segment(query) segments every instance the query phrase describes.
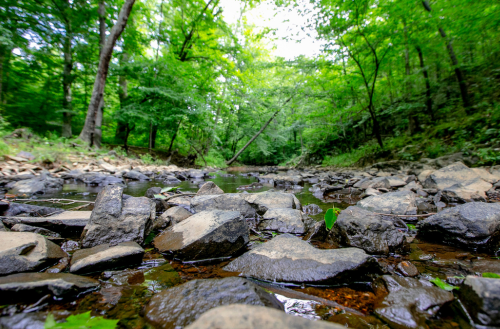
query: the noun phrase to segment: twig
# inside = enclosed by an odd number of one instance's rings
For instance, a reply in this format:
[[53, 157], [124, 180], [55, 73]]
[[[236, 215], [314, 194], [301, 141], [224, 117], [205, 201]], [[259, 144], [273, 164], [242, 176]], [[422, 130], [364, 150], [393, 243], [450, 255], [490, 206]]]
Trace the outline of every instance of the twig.
[[437, 214], [435, 213], [424, 214], [418, 215], [401, 215], [389, 214], [379, 213], [375, 213], [373, 214], [386, 216], [403, 217], [426, 217], [431, 216]]
[[174, 198], [185, 196], [189, 196], [196, 195], [196, 193], [185, 193], [181, 194], [178, 194], [168, 197], [164, 199], [160, 199], [163, 201], [167, 201]]
[[75, 203], [86, 203], [93, 204], [96, 202], [80, 200], [64, 199], [15, 199], [11, 200], [5, 200], [9, 202], [15, 202], [13, 201], [20, 202], [24, 202], [28, 203], [33, 202], [42, 202], [55, 203], [59, 203], [65, 205], [69, 205]]

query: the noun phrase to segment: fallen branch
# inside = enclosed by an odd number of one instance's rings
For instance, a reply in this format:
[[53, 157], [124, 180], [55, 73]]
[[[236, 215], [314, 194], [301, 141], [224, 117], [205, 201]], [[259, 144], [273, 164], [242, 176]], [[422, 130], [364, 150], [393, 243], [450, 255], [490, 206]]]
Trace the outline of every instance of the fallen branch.
[[185, 193], [181, 194], [178, 194], [168, 197], [164, 199], [160, 199], [163, 201], [167, 201], [174, 198], [185, 196], [192, 196], [197, 194], [195, 193]]
[[70, 205], [76, 203], [82, 203], [93, 204], [96, 202], [82, 200], [62, 199], [12, 199], [10, 200], [3, 200], [1, 201], [12, 202], [24, 202], [28, 203], [37, 202], [41, 202], [56, 203], [64, 205]]
[[431, 216], [437, 214], [435, 213], [424, 214], [418, 215], [403, 215], [389, 214], [379, 213], [375, 213], [373, 214], [386, 216], [403, 217], [426, 217]]

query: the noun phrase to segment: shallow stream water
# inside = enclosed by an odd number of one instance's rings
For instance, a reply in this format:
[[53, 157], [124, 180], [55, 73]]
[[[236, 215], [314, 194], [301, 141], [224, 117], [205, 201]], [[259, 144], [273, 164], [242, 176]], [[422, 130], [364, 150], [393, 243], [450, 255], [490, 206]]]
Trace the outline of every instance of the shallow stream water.
[[[3, 306], [0, 311], [4, 315], [14, 314], [31, 308], [31, 312], [25, 315], [35, 320], [37, 312], [52, 312], [57, 317], [64, 317], [71, 313], [91, 311], [93, 315], [99, 315], [114, 319], [120, 319], [119, 328], [150, 328], [143, 316], [144, 306], [148, 303], [153, 294], [167, 288], [195, 279], [218, 278], [239, 275], [221, 270], [230, 260], [208, 263], [187, 263], [165, 258], [155, 250], [150, 243], [145, 245], [146, 253], [140, 266], [123, 270], [107, 271], [92, 277], [101, 280], [102, 286], [100, 290], [81, 297], [71, 302], [61, 301], [44, 302], [34, 308], [29, 305], [17, 305]], [[355, 283], [345, 286], [320, 287], [304, 286], [291, 286], [283, 287], [260, 283], [269, 292], [274, 293], [279, 300], [283, 302], [287, 313], [312, 319], [321, 319], [344, 324], [352, 328], [390, 328], [372, 314], [375, 303], [385, 296], [376, 294], [370, 285]], [[478, 260], [496, 261], [486, 254], [476, 254], [456, 248], [422, 241], [415, 239], [411, 242], [410, 252], [405, 255], [392, 255], [388, 257], [378, 257], [379, 261], [389, 272], [393, 272], [397, 264], [405, 259], [414, 263], [423, 278], [432, 278], [439, 277], [443, 279], [454, 276], [460, 277], [473, 272], [474, 262]], [[305, 184], [303, 189], [292, 190], [303, 205], [317, 204], [324, 212], [312, 217], [316, 220], [322, 220], [325, 211], [332, 206], [343, 209], [351, 204], [355, 204], [357, 200], [320, 200], [309, 191], [310, 184]], [[237, 171], [212, 173], [213, 178], [206, 179], [214, 182], [227, 193], [243, 192], [238, 187], [256, 182], [257, 178], [250, 176], [243, 176]], [[469, 322], [455, 302], [436, 318], [428, 323], [429, 328], [470, 328]], [[63, 190], [56, 194], [42, 196], [47, 197], [94, 201], [101, 188], [87, 186], [83, 184], [65, 184]], [[144, 182], [129, 181], [124, 193], [134, 196], [144, 196], [148, 188], [155, 186], [165, 186], [162, 182], [153, 180]], [[334, 306], [326, 305], [309, 295], [336, 302], [341, 305], [361, 312], [364, 316], [354, 315]], [[179, 184], [182, 191], [197, 191], [204, 181], [185, 181]], [[252, 236], [250, 245], [267, 241], [265, 236]], [[339, 248], [327, 243], [313, 243], [317, 248]], [[264, 184], [263, 188], [248, 191], [249, 193], [270, 190], [272, 186]]]

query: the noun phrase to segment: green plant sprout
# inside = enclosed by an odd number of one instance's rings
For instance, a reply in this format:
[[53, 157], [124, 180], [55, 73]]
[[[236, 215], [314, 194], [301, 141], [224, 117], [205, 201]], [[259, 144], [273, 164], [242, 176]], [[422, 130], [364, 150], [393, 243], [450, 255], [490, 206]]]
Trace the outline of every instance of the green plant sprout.
[[337, 208], [333, 207], [335, 208], [328, 209], [325, 214], [324, 218], [327, 230], [331, 230], [338, 217], [338, 216], [341, 211], [341, 209]]

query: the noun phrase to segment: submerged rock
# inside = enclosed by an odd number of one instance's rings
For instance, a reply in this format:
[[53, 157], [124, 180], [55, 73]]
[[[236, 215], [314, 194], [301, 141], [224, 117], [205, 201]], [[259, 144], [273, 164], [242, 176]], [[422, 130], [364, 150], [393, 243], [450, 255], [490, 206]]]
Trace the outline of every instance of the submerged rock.
[[258, 246], [229, 263], [223, 270], [234, 272], [239, 272], [244, 276], [268, 281], [291, 282], [329, 283], [347, 280], [351, 281], [355, 279], [366, 279], [371, 275], [379, 272], [379, 268], [374, 258], [366, 254], [362, 249], [354, 248], [332, 249], [324, 250], [315, 248], [308, 243], [295, 236], [284, 234], [276, 237], [269, 241]]
[[473, 202], [446, 209], [421, 221], [417, 225], [419, 237], [430, 240], [438, 241], [474, 250], [479, 249], [485, 250], [491, 252], [497, 252], [500, 245], [500, 204], [496, 203], [491, 203]]
[[458, 292], [461, 301], [476, 324], [487, 326], [500, 326], [500, 279], [469, 276], [467, 276]]
[[215, 279], [193, 280], [176, 287], [165, 290], [153, 296], [145, 311], [147, 320], [153, 324], [158, 328], [179, 328], [187, 326], [198, 318], [205, 312], [211, 309], [222, 305], [239, 304], [257, 305], [271, 307], [276, 309], [283, 310], [281, 303], [272, 295], [266, 292], [262, 288], [243, 278], [232, 277], [221, 279]]
[[222, 306], [212, 309], [202, 315], [194, 322], [185, 328], [188, 329], [211, 329], [215, 328], [220, 329], [275, 329], [279, 328], [300, 329], [306, 329], [310, 328], [319, 329], [345, 329], [345, 327], [339, 324], [332, 323], [325, 321], [315, 321], [285, 313], [268, 307], [235, 304], [231, 305]]
[[362, 200], [357, 203], [358, 207], [377, 213], [402, 215], [409, 214], [414, 214], [417, 209], [416, 204], [416, 197], [415, 193], [408, 191], [400, 191], [396, 192], [393, 192], [380, 195], [375, 195]]
[[260, 230], [270, 230], [283, 233], [304, 234], [308, 231], [308, 229], [314, 225], [314, 221], [299, 210], [287, 208], [274, 208], [268, 210], [264, 215], [262, 220], [258, 226]]
[[33, 233], [23, 232], [0, 232], [0, 275], [31, 271], [36, 271], [55, 263], [60, 259], [67, 256], [65, 252], [58, 246], [41, 235]]
[[395, 328], [424, 328], [426, 319], [437, 314], [441, 307], [445, 304], [451, 302], [454, 298], [452, 293], [432, 285], [430, 282], [416, 279], [384, 275], [379, 280], [377, 284], [384, 287], [389, 294], [377, 305], [375, 312], [378, 316]]
[[215, 195], [224, 194], [224, 191], [217, 186], [214, 182], [213, 182], [210, 181], [203, 184], [196, 194], [197, 196], [202, 195]]
[[387, 254], [391, 252], [398, 252], [402, 250], [405, 244], [405, 237], [403, 233], [395, 227], [392, 221], [374, 213], [355, 206], [351, 206], [341, 212], [332, 229], [332, 236], [335, 241], [343, 245], [360, 248], [371, 254]]
[[81, 241], [82, 247], [87, 248], [103, 244], [110, 243], [115, 244], [121, 242], [134, 241], [141, 244], [152, 229], [155, 216], [155, 204], [149, 199], [145, 197], [131, 197], [122, 201], [123, 187], [110, 185], [105, 187], [97, 196], [90, 220], [83, 232]]
[[66, 273], [23, 273], [0, 277], [0, 303], [5, 304], [10, 304], [18, 302], [33, 302], [48, 294], [58, 298], [75, 297], [82, 293], [90, 291], [98, 288], [100, 284], [97, 280]]
[[82, 173], [75, 176], [75, 179], [84, 183], [88, 185], [97, 185], [101, 186], [114, 185], [126, 185], [122, 178], [117, 177], [112, 175], [96, 172], [89, 172], [87, 173]]
[[141, 263], [144, 253], [144, 249], [139, 246], [136, 242], [123, 242], [113, 246], [107, 244], [101, 245], [88, 249], [83, 249], [75, 251], [71, 258], [70, 271], [72, 273], [89, 273], [127, 266], [132, 266]]
[[169, 228], [160, 235], [154, 239], [154, 245], [161, 253], [168, 253], [182, 259], [199, 259], [223, 257], [231, 255], [246, 245], [249, 240], [249, 230], [247, 222], [238, 211], [228, 211], [214, 210], [200, 212]]
[[196, 213], [204, 211], [218, 210], [231, 211], [238, 211], [246, 218], [251, 218], [255, 217], [256, 213], [255, 208], [251, 206], [249, 202], [244, 199], [241, 194], [229, 194], [209, 195], [204, 195], [196, 196], [191, 199], [191, 209]]

